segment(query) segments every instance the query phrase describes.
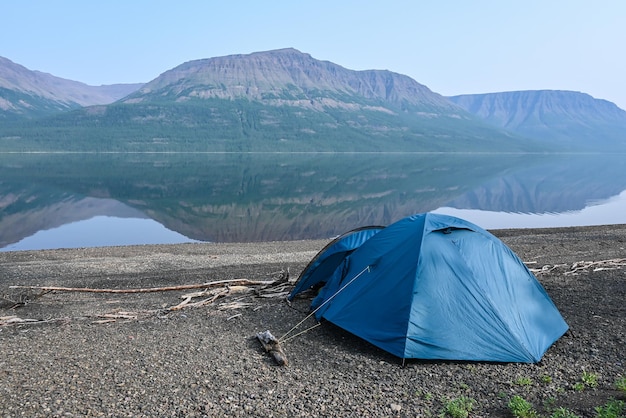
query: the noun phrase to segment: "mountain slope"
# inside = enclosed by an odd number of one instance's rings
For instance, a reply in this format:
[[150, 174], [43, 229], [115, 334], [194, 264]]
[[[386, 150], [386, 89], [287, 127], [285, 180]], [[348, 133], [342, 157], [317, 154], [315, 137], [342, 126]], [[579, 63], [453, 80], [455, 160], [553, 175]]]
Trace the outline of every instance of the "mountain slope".
[[39, 117], [92, 105], [101, 104], [108, 104], [126, 96], [139, 88], [143, 84], [121, 84], [101, 86], [91, 86], [78, 82], [64, 79], [45, 73], [30, 70], [5, 58], [0, 57], [0, 118], [6, 119], [13, 117]]
[[[331, 62], [317, 60], [293, 48], [243, 55], [236, 55], [188, 62], [164, 73], [124, 99], [108, 106], [94, 106], [46, 119], [5, 133], [5, 137], [18, 138], [8, 145], [20, 149], [58, 149], [116, 151], [458, 151], [503, 151], [536, 150], [536, 144], [489, 125], [409, 77], [388, 71], [351, 71]], [[54, 141], [44, 133], [55, 131]]]
[[290, 48], [279, 50], [253, 53], [248, 55], [234, 55], [187, 62], [163, 74], [143, 87], [123, 102], [134, 103], [168, 97], [177, 100], [200, 98], [236, 99], [241, 98], [260, 101], [272, 105], [288, 104], [320, 109], [324, 106], [343, 106], [347, 95], [365, 99], [379, 100], [389, 104], [435, 108], [452, 112], [460, 111], [444, 98], [408, 77], [388, 71], [352, 71], [331, 62], [316, 60], [308, 54]]
[[587, 150], [626, 149], [626, 112], [610, 102], [593, 98], [587, 94], [569, 91], [538, 90], [455, 96], [448, 99], [489, 123], [521, 135], [556, 144], [562, 149], [567, 150], [583, 149]]

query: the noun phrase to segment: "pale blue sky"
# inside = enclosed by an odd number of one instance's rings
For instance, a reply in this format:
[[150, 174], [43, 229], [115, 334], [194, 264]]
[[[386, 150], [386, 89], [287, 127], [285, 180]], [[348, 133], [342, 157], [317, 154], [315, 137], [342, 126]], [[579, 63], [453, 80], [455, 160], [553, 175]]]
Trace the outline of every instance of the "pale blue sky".
[[434, 0], [430, 1], [302, 0], [213, 1], [117, 0], [88, 1], [84, 0], [7, 0], [0, 3], [0, 55], [28, 68], [93, 85], [150, 81], [161, 73], [190, 60], [292, 47], [321, 60], [328, 60], [353, 70], [384, 69], [408, 75], [442, 95], [520, 90], [553, 89], [580, 91], [611, 101], [626, 110], [626, 0]]

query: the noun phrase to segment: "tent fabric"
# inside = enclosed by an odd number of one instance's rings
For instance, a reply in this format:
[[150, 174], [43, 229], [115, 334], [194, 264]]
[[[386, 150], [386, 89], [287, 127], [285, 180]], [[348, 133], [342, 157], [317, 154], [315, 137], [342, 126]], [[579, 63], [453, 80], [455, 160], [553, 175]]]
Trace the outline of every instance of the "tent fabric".
[[309, 263], [302, 272], [299, 277], [294, 288], [288, 297], [289, 300], [293, 300], [296, 295], [317, 285], [324, 282], [343, 261], [352, 252], [370, 238], [385, 227], [380, 226], [366, 226], [349, 231], [335, 238], [320, 251]]
[[385, 350], [401, 358], [435, 359], [531, 363], [539, 361], [547, 349], [567, 331], [568, 327], [543, 287], [517, 256], [495, 236], [470, 222], [450, 216], [428, 213], [408, 217], [391, 225], [369, 238], [344, 258], [334, 271], [327, 277], [316, 279], [325, 283], [312, 304], [317, 320], [325, 319]]

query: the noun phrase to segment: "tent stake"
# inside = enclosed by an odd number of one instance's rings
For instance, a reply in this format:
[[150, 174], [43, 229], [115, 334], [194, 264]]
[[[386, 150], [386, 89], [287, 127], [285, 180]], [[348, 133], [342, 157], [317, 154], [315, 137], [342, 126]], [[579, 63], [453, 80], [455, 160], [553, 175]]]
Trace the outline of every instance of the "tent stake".
[[285, 353], [283, 351], [279, 341], [273, 336], [269, 330], [255, 334], [258, 339], [266, 352], [270, 353], [276, 362], [280, 366], [286, 366], [288, 363]]

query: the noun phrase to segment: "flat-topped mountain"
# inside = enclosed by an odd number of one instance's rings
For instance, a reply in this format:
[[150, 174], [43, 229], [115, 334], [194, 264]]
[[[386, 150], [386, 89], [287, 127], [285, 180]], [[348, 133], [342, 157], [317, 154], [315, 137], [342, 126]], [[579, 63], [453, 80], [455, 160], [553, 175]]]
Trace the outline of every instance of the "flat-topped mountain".
[[143, 84], [121, 84], [97, 86], [90, 86], [86, 84], [57, 77], [43, 72], [30, 70], [5, 58], [0, 57], [0, 119], [14, 117], [24, 117], [28, 118], [39, 117], [92, 105], [112, 103], [138, 89]]
[[319, 109], [333, 106], [354, 109], [349, 103], [358, 104], [355, 100], [347, 100], [350, 97], [407, 107], [421, 107], [459, 113], [459, 109], [444, 98], [407, 76], [387, 71], [374, 70], [358, 71], [349, 70], [332, 62], [316, 60], [308, 54], [290, 48], [278, 50], [197, 60], [185, 63], [159, 76], [123, 101], [127, 103], [134, 103], [167, 98], [177, 100], [214, 98], [235, 100], [241, 98], [258, 101], [271, 105], [288, 105]]
[[581, 149], [602, 151], [605, 147], [626, 149], [626, 112], [609, 101], [596, 99], [587, 94], [571, 91], [540, 90], [454, 96], [448, 99], [491, 124], [525, 136], [534, 138], [559, 146], [562, 150]]

